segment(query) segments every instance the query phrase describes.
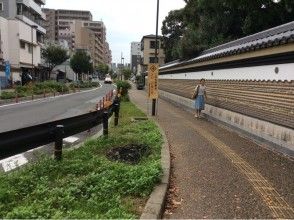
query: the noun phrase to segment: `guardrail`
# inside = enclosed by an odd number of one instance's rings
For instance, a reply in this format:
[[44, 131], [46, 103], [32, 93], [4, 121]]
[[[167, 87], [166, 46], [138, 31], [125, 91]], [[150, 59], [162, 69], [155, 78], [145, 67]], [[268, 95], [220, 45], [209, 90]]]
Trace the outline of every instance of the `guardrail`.
[[86, 131], [98, 125], [103, 124], [103, 133], [106, 137], [108, 134], [108, 120], [115, 112], [115, 118], [114, 122], [115, 126], [118, 125], [118, 120], [120, 104], [118, 96], [116, 96], [111, 102], [112, 92], [110, 93], [102, 101], [97, 104], [95, 111], [85, 114], [60, 120], [40, 124], [33, 126], [6, 132], [0, 134], [0, 159], [6, 158], [50, 143], [55, 142], [55, 148], [54, 153], [55, 159], [60, 160], [62, 157], [62, 151], [63, 139], [72, 135]]

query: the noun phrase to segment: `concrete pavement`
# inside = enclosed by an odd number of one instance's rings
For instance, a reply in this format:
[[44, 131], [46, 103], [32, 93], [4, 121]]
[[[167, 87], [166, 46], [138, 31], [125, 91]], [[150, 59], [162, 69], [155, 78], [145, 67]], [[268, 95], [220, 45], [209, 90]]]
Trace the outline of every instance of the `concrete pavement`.
[[[195, 119], [192, 113], [163, 100], [159, 100], [157, 116], [153, 118], [165, 132], [170, 150], [171, 158], [171, 175], [167, 201], [163, 218], [182, 218], [285, 218], [294, 219], [294, 186], [293, 182], [294, 176], [294, 163], [293, 158], [288, 158], [262, 147], [251, 140], [242, 137], [233, 131], [215, 124], [204, 119]], [[131, 90], [130, 95], [131, 101], [146, 112], [151, 111], [151, 102], [147, 100], [145, 91]], [[161, 194], [157, 192], [157, 197]]]

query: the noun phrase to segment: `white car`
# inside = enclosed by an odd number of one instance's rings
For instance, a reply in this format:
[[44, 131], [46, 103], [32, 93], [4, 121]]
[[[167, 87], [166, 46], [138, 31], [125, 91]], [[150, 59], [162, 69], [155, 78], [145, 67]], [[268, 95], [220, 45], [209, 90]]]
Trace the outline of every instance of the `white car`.
[[112, 82], [112, 80], [110, 76], [106, 76], [104, 80], [104, 83], [107, 84], [111, 84]]

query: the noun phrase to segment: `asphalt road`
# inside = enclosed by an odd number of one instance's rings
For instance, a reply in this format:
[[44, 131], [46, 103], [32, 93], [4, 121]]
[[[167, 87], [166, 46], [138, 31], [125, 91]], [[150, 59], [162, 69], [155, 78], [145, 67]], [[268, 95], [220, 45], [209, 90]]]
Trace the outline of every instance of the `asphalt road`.
[[114, 88], [113, 85], [106, 85], [102, 83], [102, 87], [93, 90], [61, 96], [53, 98], [47, 98], [42, 100], [38, 100], [31, 102], [5, 106], [0, 106], [0, 132], [3, 132], [31, 126], [42, 123], [60, 119], [74, 116], [89, 112], [89, 111], [94, 109], [97, 102], [102, 99], [102, 97]]

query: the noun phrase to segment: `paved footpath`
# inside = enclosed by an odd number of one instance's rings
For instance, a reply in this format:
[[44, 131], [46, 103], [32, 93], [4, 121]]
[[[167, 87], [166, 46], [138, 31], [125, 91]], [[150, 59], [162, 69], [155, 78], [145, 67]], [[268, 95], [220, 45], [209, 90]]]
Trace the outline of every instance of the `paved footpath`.
[[[294, 219], [294, 160], [268, 150], [230, 130], [203, 119], [196, 119], [191, 112], [186, 111], [170, 103], [160, 99], [158, 105], [158, 114], [154, 118], [165, 132], [170, 147], [172, 172], [170, 187], [164, 218], [183, 219], [190, 218], [210, 218], [258, 218], [262, 219], [277, 218], [283, 218]], [[146, 112], [151, 110], [150, 101], [148, 103], [145, 91], [131, 90], [130, 95], [131, 101]]]

